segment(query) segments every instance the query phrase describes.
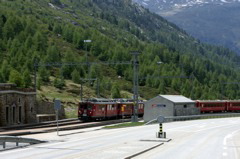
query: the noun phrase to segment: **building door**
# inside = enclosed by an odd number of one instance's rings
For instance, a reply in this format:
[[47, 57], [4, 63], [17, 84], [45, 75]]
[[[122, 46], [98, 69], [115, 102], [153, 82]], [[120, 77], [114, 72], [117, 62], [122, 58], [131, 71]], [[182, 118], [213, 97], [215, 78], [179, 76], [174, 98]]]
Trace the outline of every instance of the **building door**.
[[18, 118], [19, 123], [22, 123], [22, 108], [23, 107], [19, 106], [19, 110], [18, 114], [19, 112], [18, 116], [19, 120]]
[[16, 122], [16, 107], [14, 105], [12, 108], [12, 124], [15, 124]]
[[6, 123], [4, 124], [8, 125], [9, 123], [9, 107], [6, 107], [6, 113], [5, 111], [6, 115]]

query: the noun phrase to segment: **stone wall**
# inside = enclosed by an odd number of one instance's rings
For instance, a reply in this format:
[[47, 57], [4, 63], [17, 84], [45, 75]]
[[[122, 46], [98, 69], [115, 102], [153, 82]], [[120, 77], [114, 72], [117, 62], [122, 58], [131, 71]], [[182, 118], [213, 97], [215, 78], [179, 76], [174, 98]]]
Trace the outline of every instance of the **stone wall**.
[[2, 105], [3, 101], [3, 95], [0, 94], [0, 126], [3, 125], [3, 120], [5, 116], [3, 110], [3, 103]]
[[[37, 106], [36, 110], [38, 115], [41, 114], [49, 114], [49, 116], [52, 116], [52, 114], [56, 114], [56, 112], [54, 108], [54, 102], [46, 101], [37, 101]], [[61, 106], [61, 110], [59, 110], [59, 119], [64, 119], [65, 117], [65, 111], [63, 106]]]
[[36, 102], [35, 97], [34, 97], [31, 95], [27, 96], [25, 98], [25, 104], [24, 102], [25, 108], [25, 115], [26, 123], [32, 123], [34, 122], [35, 124], [36, 120], [36, 113], [37, 115], [36, 106]]
[[8, 90], [0, 88], [0, 126], [6, 126], [22, 124], [35, 123], [36, 123], [36, 110], [35, 105], [36, 101], [36, 93], [34, 92], [28, 92], [27, 90], [23, 91], [19, 90]]

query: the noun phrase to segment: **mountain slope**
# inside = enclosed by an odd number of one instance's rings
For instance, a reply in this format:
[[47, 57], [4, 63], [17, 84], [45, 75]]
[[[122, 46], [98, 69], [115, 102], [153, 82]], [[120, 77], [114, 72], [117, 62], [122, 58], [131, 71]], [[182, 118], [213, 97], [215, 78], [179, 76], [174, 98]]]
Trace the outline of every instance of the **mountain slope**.
[[188, 33], [204, 42], [213, 44], [220, 45], [227, 47], [235, 51], [240, 55], [240, 43], [239, 45], [240, 31], [239, 27], [240, 21], [239, 16], [240, 8], [240, 4], [238, 0], [212, 0], [214, 1], [206, 0], [196, 0], [168, 1], [156, 0], [150, 1], [138, 0], [134, 0], [143, 5], [153, 11], [161, 15], [170, 21], [173, 22], [188, 32]]
[[[117, 88], [123, 91], [132, 91], [133, 70], [131, 65], [109, 65], [95, 64], [101, 61], [108, 62], [131, 61], [132, 56], [129, 51], [139, 50], [143, 53], [140, 56], [140, 70], [139, 74], [140, 78], [140, 95], [145, 98], [150, 98], [159, 93], [175, 93], [180, 94], [196, 99], [215, 99], [220, 97], [231, 98], [238, 98], [240, 95], [238, 92], [238, 86], [226, 85], [222, 86], [222, 82], [233, 82], [239, 78], [239, 74], [235, 67], [239, 57], [227, 49], [203, 44], [187, 34], [176, 26], [156, 14], [152, 13], [140, 6], [133, 3], [129, 0], [93, 0], [95, 1], [83, 0], [79, 1], [75, 0], [50, 0], [52, 1], [42, 0], [37, 1], [29, 0], [22, 0], [18, 1], [0, 1], [0, 28], [1, 32], [0, 45], [0, 62], [1, 66], [0, 73], [0, 82], [17, 82], [20, 87], [32, 87], [32, 76], [34, 73], [34, 63], [43, 64], [57, 62], [71, 63], [73, 62], [77, 63], [81, 62], [86, 64], [86, 61], [95, 63], [89, 68], [85, 65], [65, 65], [61, 67], [38, 67], [38, 90], [43, 86], [48, 86], [53, 85], [58, 88], [68, 90], [64, 85], [65, 79], [70, 79], [77, 83], [81, 83], [80, 78], [98, 78], [100, 85], [100, 96], [107, 97], [113, 95]], [[96, 81], [92, 81], [90, 84], [84, 84], [90, 89], [94, 89], [98, 86]], [[172, 78], [180, 75], [191, 76], [191, 79]], [[91, 39], [92, 43], [83, 43], [87, 39]], [[160, 61], [164, 62], [159, 67], [156, 63]], [[79, 94], [76, 90], [69, 92]], [[160, 75], [165, 78], [154, 78]]]

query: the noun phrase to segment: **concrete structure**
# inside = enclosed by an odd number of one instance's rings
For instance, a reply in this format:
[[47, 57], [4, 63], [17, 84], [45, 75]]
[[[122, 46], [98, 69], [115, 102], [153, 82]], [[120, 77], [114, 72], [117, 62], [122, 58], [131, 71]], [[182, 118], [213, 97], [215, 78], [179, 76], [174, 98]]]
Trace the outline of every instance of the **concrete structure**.
[[195, 115], [200, 114], [200, 112], [198, 108], [196, 108], [195, 103], [195, 101], [192, 101], [192, 100], [180, 95], [160, 95], [145, 102], [144, 103], [144, 121], [147, 122], [157, 118], [159, 115], [164, 116], [178, 116]]
[[0, 126], [8, 126], [20, 124], [35, 123], [36, 121], [36, 94], [34, 90], [32, 89], [28, 89], [16, 88], [14, 84], [0, 84]]
[[[54, 101], [46, 101], [40, 100], [42, 101], [37, 101], [37, 105], [36, 109], [37, 115], [37, 122], [40, 123], [38, 122], [51, 121], [56, 120], [56, 110], [54, 108]], [[58, 113], [58, 119], [64, 119], [65, 117], [65, 112], [64, 107], [62, 104], [61, 108]]]

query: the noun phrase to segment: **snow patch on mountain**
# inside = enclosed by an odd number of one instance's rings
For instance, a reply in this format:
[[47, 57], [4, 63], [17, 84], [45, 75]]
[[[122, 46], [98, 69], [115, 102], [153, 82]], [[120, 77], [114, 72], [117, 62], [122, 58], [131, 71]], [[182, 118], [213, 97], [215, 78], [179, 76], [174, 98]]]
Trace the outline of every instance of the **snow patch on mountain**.
[[240, 1], [240, 0], [132, 0], [135, 2], [139, 4], [148, 8], [149, 8], [155, 12], [165, 14], [174, 14], [180, 11], [185, 8], [191, 7], [202, 6], [208, 4], [222, 5], [232, 3], [239, 3]]

